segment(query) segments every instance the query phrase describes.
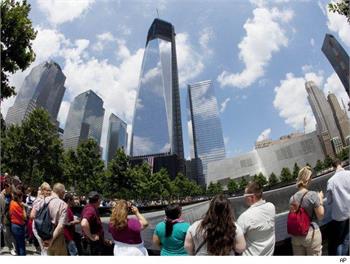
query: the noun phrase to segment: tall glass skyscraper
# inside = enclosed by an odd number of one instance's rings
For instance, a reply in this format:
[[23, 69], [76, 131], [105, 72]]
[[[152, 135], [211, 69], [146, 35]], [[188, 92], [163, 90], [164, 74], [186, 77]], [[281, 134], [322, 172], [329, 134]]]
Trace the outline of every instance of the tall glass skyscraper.
[[350, 87], [350, 71], [349, 56], [341, 45], [332, 34], [326, 34], [324, 40], [322, 48], [322, 50], [325, 55], [331, 64], [333, 68], [337, 74], [343, 85], [348, 95], [350, 96], [349, 85]]
[[99, 145], [100, 143], [101, 136], [104, 114], [105, 110], [103, 107], [103, 100], [95, 93], [91, 89], [75, 97], [70, 107], [63, 136], [63, 143], [65, 148], [71, 148], [75, 149], [81, 141], [91, 138], [95, 139]]
[[312, 81], [308, 81], [305, 83], [305, 87], [308, 94], [308, 99], [317, 123], [317, 132], [320, 138], [325, 154], [333, 157], [342, 150], [342, 142], [339, 131], [336, 124], [331, 108], [322, 90], [319, 89], [316, 84]]
[[197, 170], [197, 182], [201, 184], [208, 183], [205, 181], [207, 174], [207, 164], [212, 161], [217, 161], [225, 158], [225, 149], [222, 129], [217, 102], [214, 89], [210, 80], [188, 85], [187, 111], [188, 115], [188, 125], [191, 153], [191, 159], [198, 163]]
[[175, 33], [173, 25], [168, 22], [155, 18], [148, 32], [146, 46], [141, 71], [137, 98], [136, 100], [133, 120], [130, 151], [131, 157], [148, 156], [159, 154], [171, 155], [175, 154], [181, 159], [183, 159], [183, 145], [181, 119], [179, 90], [175, 40]]
[[107, 138], [106, 153], [107, 162], [110, 162], [113, 158], [117, 150], [117, 149], [122, 148], [126, 154], [127, 152], [127, 124], [122, 120], [118, 117], [112, 113], [109, 118], [109, 126]]
[[59, 65], [53, 61], [47, 61], [33, 68], [30, 73], [25, 79], [21, 88], [18, 93], [13, 106], [9, 108], [6, 118], [6, 124], [20, 124], [36, 107], [41, 107], [48, 111], [54, 123], [58, 126], [58, 122], [56, 120], [65, 90], [64, 84], [66, 79]]

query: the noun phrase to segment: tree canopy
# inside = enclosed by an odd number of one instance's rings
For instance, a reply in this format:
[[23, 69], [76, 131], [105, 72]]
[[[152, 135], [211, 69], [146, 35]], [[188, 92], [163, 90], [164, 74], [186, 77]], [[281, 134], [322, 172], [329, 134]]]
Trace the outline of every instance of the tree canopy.
[[328, 6], [329, 11], [335, 13], [339, 13], [337, 14], [344, 15], [347, 19], [348, 23], [350, 24], [350, 14], [349, 10], [350, 6], [350, 1], [348, 0], [341, 0], [341, 1], [329, 3]]
[[15, 94], [15, 87], [9, 85], [8, 80], [9, 74], [13, 74], [18, 70], [25, 70], [35, 59], [35, 54], [32, 48], [32, 42], [35, 38], [37, 33], [32, 27], [32, 23], [28, 16], [31, 9], [30, 4], [28, 4], [26, 0], [22, 1], [4, 0], [1, 3], [1, 99], [9, 97]]
[[4, 169], [9, 171], [11, 174], [15, 174], [21, 177], [24, 182], [31, 185], [37, 185], [45, 180], [49, 182], [56, 181], [61, 181], [63, 178], [63, 170], [62, 166], [63, 160], [63, 147], [58, 135], [57, 129], [50, 119], [48, 112], [41, 108], [36, 109], [23, 121], [21, 126], [16, 125], [12, 125], [6, 130], [4, 139], [2, 143], [4, 150], [4, 154], [2, 158]]

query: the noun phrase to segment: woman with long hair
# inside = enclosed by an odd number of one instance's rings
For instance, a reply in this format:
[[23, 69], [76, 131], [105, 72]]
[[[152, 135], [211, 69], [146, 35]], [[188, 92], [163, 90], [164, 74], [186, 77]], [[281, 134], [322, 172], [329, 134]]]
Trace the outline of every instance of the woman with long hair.
[[16, 243], [16, 249], [18, 256], [22, 256], [26, 255], [25, 240], [25, 224], [27, 217], [26, 211], [22, 201], [23, 197], [23, 195], [22, 191], [18, 190], [17, 190], [13, 192], [13, 200], [11, 200], [9, 208], [9, 212], [11, 224], [11, 231], [15, 239]]
[[45, 198], [50, 196], [52, 191], [51, 187], [47, 182], [43, 182], [40, 187], [39, 187], [37, 192], [37, 196], [33, 203], [31, 212], [30, 213], [30, 218], [32, 221], [32, 229], [34, 236], [37, 240], [40, 247], [40, 252], [42, 256], [46, 256], [47, 254], [47, 250], [43, 245], [39, 236], [36, 230], [34, 220], [36, 216], [36, 214], [39, 210], [42, 205], [43, 205], [44, 201]]
[[153, 242], [156, 246], [161, 247], [160, 255], [165, 256], [188, 255], [184, 247], [184, 243], [187, 231], [190, 225], [181, 218], [182, 210], [181, 206], [178, 204], [170, 204], [165, 209], [165, 213], [166, 217], [165, 220], [157, 224], [153, 236]]
[[208, 211], [206, 213], [203, 219], [192, 224], [188, 230], [185, 241], [185, 248], [190, 255], [233, 255], [242, 253], [244, 250], [246, 245], [242, 229], [237, 225], [236, 225], [233, 211], [229, 200], [222, 195], [218, 195], [211, 200]]
[[[109, 226], [109, 230], [114, 240], [114, 256], [144, 256], [148, 255], [146, 248], [144, 246], [141, 236], [141, 231], [148, 226], [148, 222], [144, 217], [139, 211], [137, 207], [128, 202], [124, 200], [118, 200], [113, 208], [112, 213], [110, 220]], [[132, 217], [128, 218], [128, 213], [129, 211], [135, 214], [136, 218]]]
[[306, 236], [292, 236], [292, 246], [294, 255], [310, 255], [317, 256], [322, 254], [322, 238], [320, 230], [316, 220], [322, 220], [324, 216], [323, 198], [323, 194], [321, 190], [321, 192], [309, 191], [308, 189], [310, 184], [312, 180], [312, 169], [308, 166], [301, 168], [298, 174], [297, 181], [297, 186], [298, 190], [290, 199], [290, 204], [296, 203], [305, 210], [310, 218], [311, 222], [308, 232]]

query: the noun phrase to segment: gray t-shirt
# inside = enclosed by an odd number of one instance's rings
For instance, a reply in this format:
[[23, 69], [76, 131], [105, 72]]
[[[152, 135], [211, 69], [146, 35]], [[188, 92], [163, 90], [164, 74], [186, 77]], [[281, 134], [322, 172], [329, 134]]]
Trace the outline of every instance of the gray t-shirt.
[[[304, 197], [302, 202], [301, 207], [305, 209], [305, 210], [311, 218], [311, 221], [314, 228], [317, 229], [319, 228], [318, 223], [318, 222], [314, 209], [320, 206], [320, 200], [318, 194], [314, 191], [308, 191], [308, 192]], [[305, 192], [303, 191], [299, 191], [293, 195], [290, 199], [290, 204], [292, 203], [295, 198], [296, 202], [300, 203], [302, 197]]]

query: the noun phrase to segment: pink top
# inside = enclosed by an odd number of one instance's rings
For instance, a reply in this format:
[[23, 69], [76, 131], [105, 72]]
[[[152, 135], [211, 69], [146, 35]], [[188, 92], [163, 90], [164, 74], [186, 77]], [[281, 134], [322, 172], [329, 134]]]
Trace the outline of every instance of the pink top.
[[114, 227], [112, 223], [109, 223], [109, 231], [111, 234], [114, 240], [117, 241], [128, 244], [138, 244], [142, 243], [141, 232], [141, 224], [138, 219], [132, 218], [128, 218], [127, 222], [127, 226], [120, 230], [118, 230]]

